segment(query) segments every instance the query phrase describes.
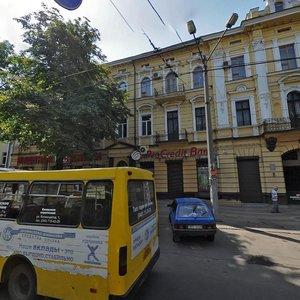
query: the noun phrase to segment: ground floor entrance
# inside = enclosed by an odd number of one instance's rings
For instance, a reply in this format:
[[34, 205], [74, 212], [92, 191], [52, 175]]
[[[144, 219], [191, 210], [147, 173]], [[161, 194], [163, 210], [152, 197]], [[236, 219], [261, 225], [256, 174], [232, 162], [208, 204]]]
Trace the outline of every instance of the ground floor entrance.
[[259, 157], [237, 157], [237, 163], [238, 175], [240, 194], [240, 202], [251, 202], [258, 203], [263, 201], [261, 186], [261, 183], [259, 167]]
[[168, 193], [170, 198], [172, 199], [185, 196], [184, 195], [183, 182], [183, 165], [182, 161], [174, 161], [170, 160], [172, 161], [167, 161], [167, 168], [168, 188]]
[[282, 157], [284, 174], [285, 184], [286, 188], [287, 200], [289, 204], [300, 204], [300, 150], [294, 150], [284, 154]]

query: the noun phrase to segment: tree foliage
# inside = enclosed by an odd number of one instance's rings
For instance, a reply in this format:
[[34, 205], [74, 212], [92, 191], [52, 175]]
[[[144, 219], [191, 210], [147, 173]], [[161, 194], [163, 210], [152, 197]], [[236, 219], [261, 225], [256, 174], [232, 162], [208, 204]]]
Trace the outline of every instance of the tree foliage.
[[101, 40], [99, 31], [91, 26], [89, 20], [85, 18], [65, 21], [57, 9], [48, 7], [43, 4], [43, 10], [16, 19], [24, 29], [23, 39], [30, 47], [17, 55], [14, 51], [13, 45], [6, 41], [0, 43], [0, 140], [4, 141], [17, 140], [23, 148], [33, 145], [37, 146], [40, 152], [46, 155], [55, 154], [60, 162], [65, 155], [71, 155], [74, 151], [78, 150], [84, 153], [90, 153], [96, 149], [103, 138], [115, 138], [117, 124], [127, 116], [129, 112], [125, 104], [125, 95], [111, 78], [109, 69], [103, 64], [105, 57], [96, 43]]

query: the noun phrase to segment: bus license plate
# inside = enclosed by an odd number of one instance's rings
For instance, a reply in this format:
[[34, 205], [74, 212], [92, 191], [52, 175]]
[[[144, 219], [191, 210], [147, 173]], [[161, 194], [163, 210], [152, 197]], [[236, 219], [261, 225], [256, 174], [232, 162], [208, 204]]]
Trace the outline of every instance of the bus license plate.
[[202, 225], [188, 225], [188, 229], [202, 229], [203, 228]]

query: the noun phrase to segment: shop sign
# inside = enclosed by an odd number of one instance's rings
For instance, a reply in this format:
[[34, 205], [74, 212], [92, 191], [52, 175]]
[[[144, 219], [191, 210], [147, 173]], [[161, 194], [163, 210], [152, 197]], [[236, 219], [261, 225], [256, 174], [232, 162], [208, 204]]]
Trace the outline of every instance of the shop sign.
[[18, 156], [17, 161], [17, 165], [22, 164], [27, 165], [42, 164], [46, 163], [50, 163], [54, 162], [54, 157], [52, 156], [46, 156], [36, 155], [34, 156]]
[[159, 151], [156, 151], [148, 150], [146, 154], [143, 154], [143, 158], [162, 159], [178, 159], [186, 157], [196, 157], [194, 158], [203, 157], [207, 157], [207, 149], [200, 148], [194, 147], [190, 147], [192, 148], [182, 149], [178, 149], [174, 151], [163, 149]]
[[135, 161], [140, 160], [141, 156], [141, 152], [137, 150], [134, 150], [131, 154], [131, 158]]
[[300, 201], [300, 193], [297, 193], [289, 196], [290, 200], [295, 201]]
[[[78, 162], [85, 162], [90, 160], [83, 154], [75, 154], [71, 156], [65, 156], [62, 163], [67, 164]], [[92, 160], [101, 160], [102, 158], [102, 157], [101, 153], [98, 153], [92, 156]]]

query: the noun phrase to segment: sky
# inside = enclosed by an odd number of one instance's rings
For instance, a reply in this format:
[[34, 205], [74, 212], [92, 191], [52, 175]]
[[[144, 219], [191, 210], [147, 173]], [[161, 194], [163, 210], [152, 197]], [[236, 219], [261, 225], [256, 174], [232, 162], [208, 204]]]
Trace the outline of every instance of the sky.
[[[49, 6], [58, 8], [66, 20], [85, 16], [91, 21], [91, 25], [100, 31], [101, 39], [99, 46], [107, 57], [107, 61], [113, 61], [154, 50], [144, 33], [148, 35], [155, 47], [162, 48], [192, 39], [187, 30], [186, 24], [189, 20], [193, 20], [197, 28], [196, 36], [206, 35], [224, 30], [226, 24], [233, 12], [239, 13], [239, 18], [235, 26], [239, 26], [251, 8], [259, 7], [261, 11], [265, 6], [264, 0], [151, 0], [83, 0], [81, 6], [72, 12], [61, 7], [53, 0], [0, 0], [0, 41], [6, 40], [15, 45], [15, 50], [19, 51], [28, 47], [22, 41], [22, 26], [13, 19], [41, 9], [42, 1]], [[127, 22], [127, 24], [115, 8], [116, 6]], [[154, 11], [150, 4], [151, 3], [162, 19]]]

